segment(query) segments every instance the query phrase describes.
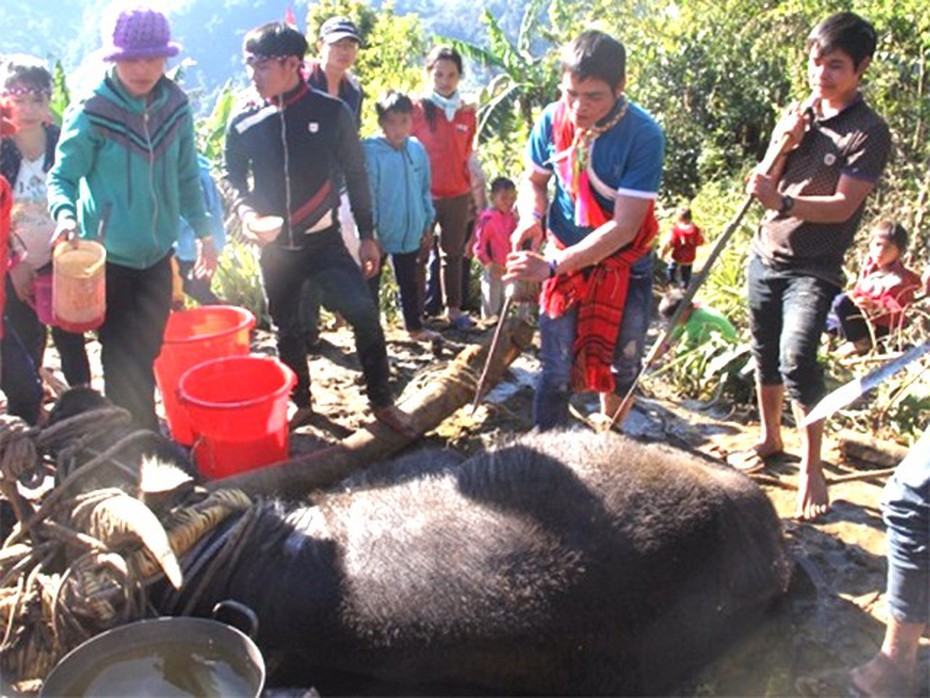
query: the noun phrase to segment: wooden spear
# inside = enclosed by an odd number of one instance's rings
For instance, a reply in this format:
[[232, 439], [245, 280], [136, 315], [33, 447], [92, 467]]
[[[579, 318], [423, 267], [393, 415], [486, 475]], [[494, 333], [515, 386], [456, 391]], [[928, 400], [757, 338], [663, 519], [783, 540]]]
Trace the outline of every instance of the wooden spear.
[[[753, 201], [753, 195], [747, 195], [735, 215], [728, 224], [723, 233], [718, 237], [699, 274], [692, 278], [681, 301], [667, 324], [666, 328], [647, 354], [639, 371], [620, 404], [609, 421], [604, 423], [603, 431], [609, 431], [624, 412], [641, 378], [652, 365], [664, 347], [666, 350], [674, 343], [673, 332], [697, 291], [706, 279], [713, 265], [737, 229]], [[770, 173], [781, 156], [786, 153], [790, 142], [790, 134], [786, 133], [776, 149], [771, 149], [760, 165], [764, 172]]]

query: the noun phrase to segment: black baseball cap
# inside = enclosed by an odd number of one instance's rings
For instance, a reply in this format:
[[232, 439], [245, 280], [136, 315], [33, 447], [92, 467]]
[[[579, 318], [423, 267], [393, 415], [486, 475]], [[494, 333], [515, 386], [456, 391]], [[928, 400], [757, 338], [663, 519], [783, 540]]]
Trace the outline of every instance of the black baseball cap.
[[325, 43], [330, 44], [346, 38], [352, 39], [362, 45], [362, 40], [355, 24], [349, 18], [342, 16], [338, 16], [327, 19], [320, 28], [319, 39]]

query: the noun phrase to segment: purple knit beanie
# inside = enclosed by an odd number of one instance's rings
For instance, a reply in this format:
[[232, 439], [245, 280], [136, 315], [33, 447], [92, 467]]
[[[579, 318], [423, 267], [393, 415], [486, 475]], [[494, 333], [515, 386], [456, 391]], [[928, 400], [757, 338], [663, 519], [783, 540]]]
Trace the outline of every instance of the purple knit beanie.
[[143, 58], [171, 57], [179, 54], [180, 46], [170, 40], [170, 24], [165, 15], [158, 11], [143, 5], [123, 10], [117, 15], [110, 31], [104, 33], [104, 60], [109, 61], [129, 60]]

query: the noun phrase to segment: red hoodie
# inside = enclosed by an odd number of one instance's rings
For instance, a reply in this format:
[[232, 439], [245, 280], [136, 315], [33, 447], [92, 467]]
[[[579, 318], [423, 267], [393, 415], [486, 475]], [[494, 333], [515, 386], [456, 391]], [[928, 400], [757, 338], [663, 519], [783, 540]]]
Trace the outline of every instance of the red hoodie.
[[431, 171], [431, 193], [434, 198], [452, 198], [471, 192], [471, 182], [468, 164], [477, 127], [476, 111], [472, 106], [463, 105], [458, 108], [452, 121], [448, 120], [440, 107], [435, 106], [433, 124], [429, 123], [423, 105], [427, 97], [414, 103], [412, 134], [423, 144], [429, 156]]
[[696, 256], [696, 247], [704, 243], [700, 228], [692, 223], [686, 223], [678, 222], [673, 228], [668, 244], [672, 249], [672, 260], [677, 263], [682, 264], [693, 264]]

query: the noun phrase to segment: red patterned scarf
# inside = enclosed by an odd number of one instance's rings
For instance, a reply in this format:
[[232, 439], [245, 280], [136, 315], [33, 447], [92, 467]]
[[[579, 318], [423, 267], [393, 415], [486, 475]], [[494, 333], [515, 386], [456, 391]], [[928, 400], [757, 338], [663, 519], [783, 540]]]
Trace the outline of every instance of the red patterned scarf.
[[[540, 299], [542, 310], [552, 317], [558, 317], [577, 303], [579, 307], [571, 382], [574, 391], [612, 392], [616, 386], [611, 370], [629, 284], [630, 266], [649, 251], [659, 228], [654, 215], [654, 207], [651, 202], [642, 224], [632, 242], [592, 267], [557, 276], [544, 282]], [[555, 112], [553, 123], [553, 141], [557, 153], [569, 152], [561, 159], [560, 181], [575, 202], [576, 225], [596, 228], [609, 221], [612, 217], [595, 198], [587, 172], [594, 138], [619, 123], [626, 111], [624, 103], [605, 126], [576, 133], [567, 113], [567, 105], [561, 101]], [[565, 246], [550, 233], [549, 242], [561, 249]], [[584, 157], [579, 157], [579, 150], [584, 150]]]

